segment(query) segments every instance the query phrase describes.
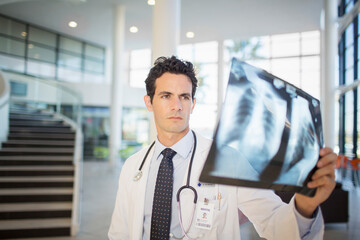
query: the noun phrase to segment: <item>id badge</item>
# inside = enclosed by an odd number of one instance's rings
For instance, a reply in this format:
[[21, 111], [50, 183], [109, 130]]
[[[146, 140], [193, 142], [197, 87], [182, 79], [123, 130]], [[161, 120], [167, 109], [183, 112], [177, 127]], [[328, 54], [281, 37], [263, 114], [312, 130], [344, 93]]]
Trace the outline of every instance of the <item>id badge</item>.
[[212, 228], [213, 217], [214, 209], [214, 204], [212, 203], [206, 203], [202, 202], [202, 203], [198, 205], [196, 216], [196, 220], [195, 225], [197, 228], [209, 230]]

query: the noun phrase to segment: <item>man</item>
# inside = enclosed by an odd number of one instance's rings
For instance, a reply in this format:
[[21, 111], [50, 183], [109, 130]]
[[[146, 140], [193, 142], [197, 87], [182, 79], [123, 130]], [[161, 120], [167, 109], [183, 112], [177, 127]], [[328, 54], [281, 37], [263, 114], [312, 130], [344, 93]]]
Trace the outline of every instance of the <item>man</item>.
[[[318, 169], [308, 187], [313, 188], [317, 187], [316, 195], [312, 198], [297, 194], [289, 204], [285, 204], [271, 190], [265, 190], [199, 183], [198, 179], [212, 142], [197, 134], [193, 134], [189, 127], [189, 119], [196, 103], [195, 94], [197, 83], [192, 63], [182, 61], [173, 56], [169, 58], [161, 57], [157, 59], [146, 80], [146, 86], [147, 94], [144, 98], [145, 104], [149, 111], [153, 112], [157, 131], [157, 138], [155, 144], [149, 151], [149, 147], [142, 150], [130, 157], [125, 163], [122, 169], [119, 180], [119, 188], [108, 236], [110, 240], [121, 239], [169, 239], [169, 235], [175, 238], [208, 239], [218, 239], [223, 240], [240, 239], [240, 229], [238, 219], [238, 208], [245, 214], [254, 225], [260, 236], [269, 239], [322, 239], [323, 229], [322, 215], [318, 208], [319, 204], [328, 198], [335, 186], [334, 175], [334, 164], [337, 156], [329, 148], [321, 149], [320, 154], [321, 158], [317, 165]], [[166, 182], [171, 184], [170, 191], [171, 203], [158, 206], [158, 192], [162, 193], [161, 198], [166, 200], [170, 197], [168, 192], [164, 194], [159, 186], [164, 176], [164, 162], [170, 166], [172, 181]], [[176, 195], [180, 187], [186, 183], [191, 164], [191, 171], [189, 185], [195, 189], [198, 197], [195, 214], [192, 210], [194, 193], [187, 189], [180, 194], [180, 210], [177, 205]], [[169, 217], [159, 223], [158, 217], [168, 215], [162, 211], [171, 207]], [[206, 222], [199, 222], [204, 211], [210, 211]], [[157, 236], [159, 232], [165, 232], [165, 236]], [[133, 175], [141, 168], [142, 174]], [[165, 221], [169, 225], [165, 227], [160, 227]], [[189, 164], [194, 153], [193, 162]], [[168, 155], [171, 150], [174, 154]]]

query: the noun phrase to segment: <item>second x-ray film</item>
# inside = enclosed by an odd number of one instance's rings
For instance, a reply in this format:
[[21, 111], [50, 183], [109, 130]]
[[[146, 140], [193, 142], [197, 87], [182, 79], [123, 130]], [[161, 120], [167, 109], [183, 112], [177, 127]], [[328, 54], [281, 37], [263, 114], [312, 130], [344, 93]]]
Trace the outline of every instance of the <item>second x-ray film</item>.
[[319, 158], [319, 151], [323, 146], [323, 139], [320, 106], [320, 102], [305, 92], [283, 80], [260, 69], [233, 58], [226, 95], [212, 146], [200, 177], [200, 181], [206, 182], [248, 187], [269, 188], [281, 191], [292, 191], [311, 196], [316, 190], [307, 188], [306, 185], [316, 168], [316, 164]]

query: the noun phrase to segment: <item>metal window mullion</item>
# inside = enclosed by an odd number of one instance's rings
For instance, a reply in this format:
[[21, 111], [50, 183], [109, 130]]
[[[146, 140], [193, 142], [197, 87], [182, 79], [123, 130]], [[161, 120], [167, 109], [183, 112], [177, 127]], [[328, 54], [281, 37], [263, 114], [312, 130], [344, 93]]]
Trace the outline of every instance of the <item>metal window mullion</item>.
[[[353, 110], [354, 114], [353, 125], [353, 151], [354, 157], [357, 157], [357, 150], [358, 146], [357, 141], [358, 136], [357, 129], [358, 129], [357, 122], [357, 109], [358, 103], [357, 92], [357, 88], [354, 88], [353, 93], [354, 97]], [[357, 60], [358, 52], [358, 43], [357, 39], [358, 35], [358, 17], [357, 15], [354, 19], [353, 24], [353, 29], [354, 49], [353, 59], [354, 63], [354, 80], [358, 78], [358, 67], [357, 63], [358, 59]]]
[[60, 34], [57, 34], [56, 39], [55, 57], [55, 79], [58, 80], [60, 79], [58, 79], [59, 65], [59, 56], [60, 40]]
[[[339, 98], [339, 148], [339, 152], [343, 154], [345, 153], [345, 94]], [[345, 34], [342, 34], [338, 47], [339, 55], [339, 86], [341, 86], [345, 84]], [[341, 15], [341, 11], [343, 11], [343, 9], [344, 1], [343, 0], [339, 10], [340, 11], [339, 15]]]
[[30, 28], [29, 24], [26, 24], [25, 31], [26, 31], [25, 42], [25, 48], [24, 52], [25, 50], [24, 59], [24, 73], [28, 74], [27, 70], [28, 60], [28, 50], [29, 34], [29, 28]]

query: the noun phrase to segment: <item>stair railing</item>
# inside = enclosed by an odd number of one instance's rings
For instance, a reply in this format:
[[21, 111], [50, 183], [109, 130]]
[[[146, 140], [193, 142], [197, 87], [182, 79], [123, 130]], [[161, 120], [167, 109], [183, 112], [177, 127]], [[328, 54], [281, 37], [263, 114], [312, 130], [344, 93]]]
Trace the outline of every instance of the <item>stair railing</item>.
[[[71, 235], [75, 236], [79, 229], [80, 223], [80, 207], [82, 187], [82, 160], [83, 137], [81, 124], [82, 100], [81, 94], [63, 85], [63, 83], [53, 79], [40, 78], [35, 76], [21, 74], [11, 71], [3, 70], [3, 75], [11, 84], [10, 99], [8, 95], [8, 100], [3, 100], [6, 107], [2, 107], [8, 112], [10, 102], [17, 103], [17, 102], [26, 103], [31, 106], [42, 109], [47, 112], [52, 112], [57, 117], [62, 119], [71, 126], [76, 133], [75, 137], [74, 156], [73, 161], [75, 169], [74, 174], [73, 199], [72, 212], [72, 218]], [[3, 119], [2, 111], [0, 113], [0, 120]], [[0, 112], [1, 110], [1, 97], [0, 100]], [[8, 121], [7, 126], [9, 125]]]
[[10, 85], [8, 81], [3, 75], [2, 71], [0, 71], [0, 149], [1, 147], [1, 143], [3, 142], [7, 139], [9, 128], [9, 107], [10, 89]]

